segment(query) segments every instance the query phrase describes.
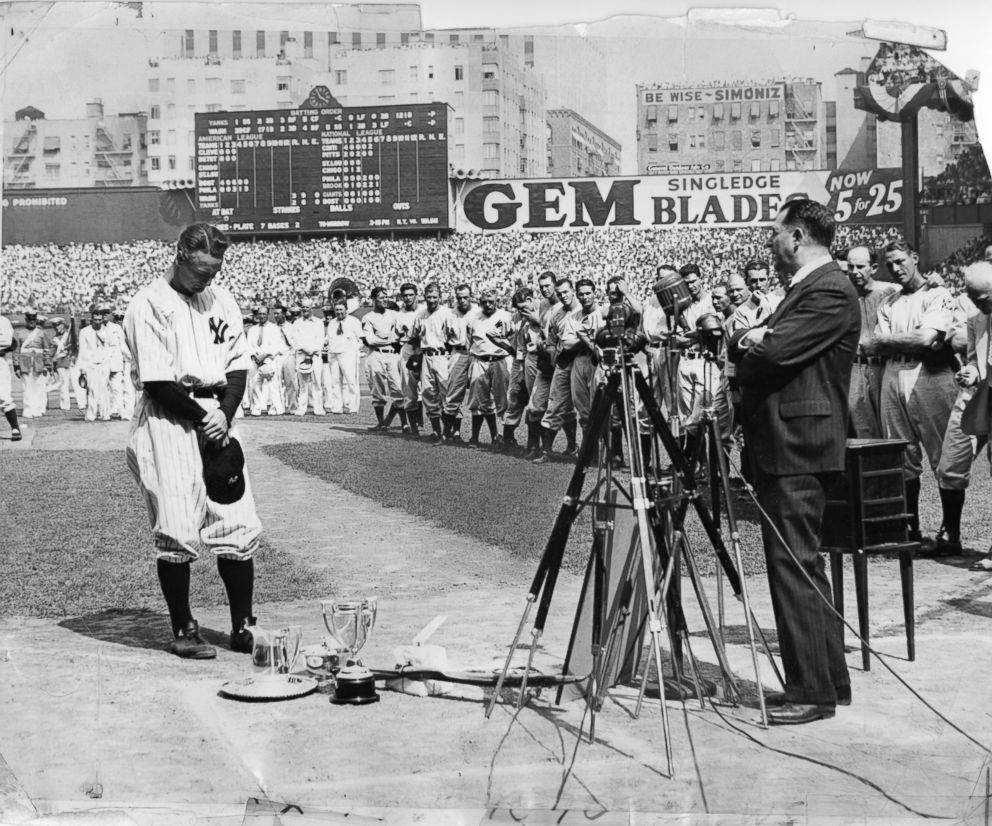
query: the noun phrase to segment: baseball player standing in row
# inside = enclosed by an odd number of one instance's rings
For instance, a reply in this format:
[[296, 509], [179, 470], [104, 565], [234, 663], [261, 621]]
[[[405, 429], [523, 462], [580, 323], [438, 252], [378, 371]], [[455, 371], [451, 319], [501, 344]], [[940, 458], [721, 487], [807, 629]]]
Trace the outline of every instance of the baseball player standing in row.
[[0, 316], [0, 407], [11, 428], [11, 441], [19, 441], [23, 438], [19, 427], [15, 404], [13, 400], [10, 365], [6, 357], [8, 353], [13, 351], [16, 347], [13, 328], [9, 320], [4, 316]]
[[176, 258], [169, 272], [138, 291], [126, 311], [125, 322], [126, 341], [133, 360], [136, 383], [142, 390], [127, 446], [127, 462], [144, 495], [153, 531], [159, 579], [170, 616], [174, 638], [169, 650], [181, 657], [201, 659], [216, 657], [216, 650], [202, 639], [189, 605], [190, 563], [199, 557], [198, 547], [201, 543], [215, 553], [219, 572], [227, 593], [232, 624], [231, 649], [250, 653], [252, 644], [250, 632], [254, 575], [253, 555], [262, 531], [245, 471], [243, 492], [238, 500], [224, 505], [207, 497], [202, 449], [228, 444], [237, 435], [231, 424], [245, 391], [249, 359], [239, 306], [228, 291], [211, 283], [221, 268], [228, 242], [223, 233], [211, 225], [200, 223], [188, 226], [180, 235]]
[[79, 353], [77, 361], [80, 385], [85, 385], [86, 395], [86, 410], [84, 417], [86, 421], [109, 420], [112, 412], [111, 377], [111, 366], [114, 359], [114, 341], [104, 328], [105, 314], [101, 308], [95, 305], [90, 308], [90, 324], [82, 329], [79, 334]]
[[14, 365], [14, 372], [23, 382], [23, 410], [22, 414], [24, 418], [41, 418], [47, 407], [47, 383], [52, 367], [51, 357], [52, 348], [45, 334], [36, 310], [29, 309], [24, 312], [25, 329], [20, 335]]
[[[378, 423], [369, 429], [374, 431], [387, 430], [394, 416], [402, 411], [401, 420], [405, 418], [403, 395], [400, 385], [398, 346], [398, 333], [396, 327], [396, 311], [387, 306], [388, 297], [385, 288], [380, 286], [372, 290], [373, 309], [362, 318], [363, 339], [370, 352], [366, 361], [373, 409]], [[390, 406], [387, 415], [386, 408], [387, 402]]]
[[[398, 365], [400, 376], [400, 384], [404, 399], [401, 419], [404, 433], [408, 428], [412, 435], [419, 436], [419, 430], [422, 425], [420, 414], [421, 408], [418, 389], [419, 376], [410, 370], [407, 364], [411, 357], [419, 353], [419, 344], [411, 334], [418, 307], [418, 287], [407, 281], [400, 286], [400, 293], [402, 304], [396, 314], [396, 321], [398, 340], [400, 347]], [[402, 421], [405, 414], [407, 421]]]
[[466, 327], [470, 358], [469, 381], [469, 408], [471, 415], [471, 436], [468, 447], [478, 447], [482, 423], [487, 423], [491, 443], [498, 444], [501, 440], [497, 431], [497, 415], [502, 416], [507, 408], [507, 387], [509, 378], [508, 353], [498, 342], [507, 340], [511, 333], [512, 320], [508, 312], [497, 307], [495, 290], [485, 289], [480, 295], [480, 308], [468, 320]]
[[419, 340], [422, 359], [419, 392], [433, 432], [432, 442], [437, 446], [445, 439], [442, 429], [443, 404], [447, 394], [449, 368], [448, 339], [452, 335], [455, 322], [453, 311], [440, 303], [441, 294], [439, 285], [433, 282], [426, 285], [424, 292], [425, 304], [414, 316], [411, 335]]
[[323, 322], [313, 315], [313, 300], [305, 297], [301, 303], [301, 316], [294, 324], [294, 340], [298, 393], [297, 406], [293, 412], [298, 416], [304, 416], [309, 406], [315, 415], [324, 415], [323, 392], [320, 384], [322, 365], [320, 353], [323, 347], [325, 334]]
[[455, 287], [455, 307], [452, 314], [452, 328], [449, 334], [448, 346], [451, 353], [449, 364], [447, 392], [443, 407], [444, 438], [454, 442], [461, 442], [461, 409], [468, 389], [470, 368], [472, 361], [468, 351], [467, 325], [471, 318], [478, 310], [472, 298], [472, 288], [467, 284], [461, 284]]
[[59, 405], [61, 410], [68, 412], [71, 408], [71, 387], [70, 372], [73, 357], [71, 335], [64, 318], [57, 316], [52, 321], [54, 328], [54, 334], [52, 341], [54, 349], [52, 357], [53, 367], [57, 380], [56, 384], [59, 394]]

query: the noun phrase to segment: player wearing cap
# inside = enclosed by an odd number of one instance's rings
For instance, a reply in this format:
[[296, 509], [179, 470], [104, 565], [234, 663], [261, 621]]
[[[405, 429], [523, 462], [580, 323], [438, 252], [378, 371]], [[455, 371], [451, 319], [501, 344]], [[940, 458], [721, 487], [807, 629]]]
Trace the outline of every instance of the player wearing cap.
[[444, 438], [441, 418], [447, 390], [450, 357], [447, 348], [447, 342], [454, 331], [455, 323], [452, 309], [440, 303], [441, 295], [440, 287], [435, 283], [428, 283], [424, 289], [425, 305], [418, 310], [413, 320], [411, 335], [420, 341], [421, 365], [419, 393], [433, 431], [432, 441], [436, 445], [442, 443]]
[[301, 303], [301, 316], [294, 324], [294, 344], [297, 374], [298, 398], [295, 415], [304, 416], [309, 405], [315, 415], [324, 415], [323, 394], [320, 382], [322, 366], [320, 354], [323, 347], [325, 334], [322, 320], [313, 315], [314, 301], [306, 297]]
[[23, 438], [19, 427], [15, 404], [13, 400], [10, 366], [6, 355], [16, 349], [16, 342], [12, 325], [5, 316], [0, 315], [0, 408], [11, 427], [11, 441], [19, 441]]
[[127, 390], [129, 385], [133, 388], [130, 372], [131, 361], [126, 352], [124, 332], [122, 326], [115, 320], [116, 314], [109, 305], [103, 305], [105, 331], [111, 343], [110, 384], [111, 406], [111, 418], [131, 420], [133, 416], [134, 404], [134, 393]]
[[580, 308], [575, 296], [572, 281], [567, 278], [559, 278], [556, 282], [556, 291], [559, 301], [549, 315], [546, 332], [548, 349], [555, 354], [555, 364], [550, 383], [547, 410], [541, 421], [541, 452], [532, 460], [536, 463], [546, 462], [550, 454], [559, 429], [564, 430], [566, 437], [565, 454], [573, 454], [576, 447], [576, 416], [571, 393], [571, 373], [575, 354], [563, 347], [563, 339], [566, 335], [567, 319], [569, 314]]
[[603, 313], [596, 303], [596, 290], [594, 282], [586, 277], [576, 281], [576, 297], [580, 308], [567, 316], [562, 339], [563, 348], [573, 353], [574, 357], [571, 373], [571, 394], [580, 430], [579, 435], [582, 439], [588, 424], [597, 382], [599, 361], [595, 342], [597, 333], [606, 325]]
[[17, 336], [18, 344], [14, 364], [15, 375], [23, 381], [23, 410], [22, 414], [25, 419], [41, 417], [47, 408], [47, 381], [52, 369], [52, 347], [39, 322], [38, 312], [32, 307], [24, 312], [25, 329]]
[[453, 325], [449, 333], [448, 347], [451, 354], [449, 366], [447, 392], [442, 417], [445, 439], [454, 442], [461, 442], [461, 408], [468, 389], [470, 368], [472, 360], [468, 352], [467, 324], [472, 316], [479, 311], [473, 301], [472, 288], [467, 284], [461, 284], [455, 287], [455, 306], [452, 313]]
[[221, 268], [228, 241], [216, 227], [201, 223], [188, 226], [180, 236], [175, 260], [169, 272], [138, 291], [126, 311], [125, 333], [142, 391], [127, 447], [127, 461], [144, 494], [152, 526], [160, 585], [169, 611], [174, 637], [170, 650], [179, 657], [202, 659], [216, 657], [216, 650], [202, 639], [189, 605], [190, 563], [198, 558], [201, 544], [213, 552], [227, 593], [232, 624], [230, 643], [233, 650], [251, 652], [252, 601], [254, 576], [253, 556], [261, 530], [246, 472], [239, 468], [244, 487], [235, 501], [217, 501], [208, 494], [204, 455], [227, 445], [238, 451], [233, 420], [244, 393], [249, 360], [240, 311], [230, 292], [211, 283]]
[[56, 315], [52, 320], [54, 331], [52, 339], [53, 351], [52, 359], [53, 369], [57, 379], [57, 386], [59, 394], [59, 405], [61, 410], [66, 411], [71, 410], [71, 385], [70, 374], [73, 357], [73, 343], [69, 329], [64, 318]]
[[414, 319], [418, 309], [418, 290], [415, 284], [407, 282], [400, 286], [401, 305], [396, 312], [396, 322], [400, 348], [398, 364], [401, 388], [404, 397], [403, 408], [400, 414], [404, 432], [409, 428], [412, 435], [419, 436], [419, 430], [423, 423], [420, 415], [421, 407], [419, 393], [419, 375], [411, 370], [408, 365], [412, 357], [419, 354], [419, 343], [411, 334]]
[[109, 336], [104, 328], [105, 315], [101, 307], [94, 305], [90, 307], [90, 324], [82, 329], [79, 334], [79, 354], [77, 362], [80, 372], [80, 384], [85, 386], [86, 394], [86, 411], [84, 417], [86, 421], [109, 420], [111, 413], [111, 402], [110, 381], [112, 353], [112, 344]]
[[554, 368], [554, 353], [548, 348], [547, 333], [549, 320], [558, 303], [555, 284], [556, 278], [552, 271], [546, 269], [538, 278], [538, 287], [541, 297], [539, 301], [528, 301], [520, 306], [527, 328], [528, 345], [524, 365], [524, 372], [528, 393], [528, 399], [524, 415], [528, 431], [527, 449], [524, 458], [532, 461], [541, 455], [542, 420], [547, 411]]

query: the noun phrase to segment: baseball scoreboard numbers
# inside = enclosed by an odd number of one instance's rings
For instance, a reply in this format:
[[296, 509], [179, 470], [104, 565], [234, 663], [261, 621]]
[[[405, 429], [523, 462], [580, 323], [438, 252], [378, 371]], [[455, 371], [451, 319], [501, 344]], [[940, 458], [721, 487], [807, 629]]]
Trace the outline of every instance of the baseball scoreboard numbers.
[[332, 232], [374, 230], [442, 229], [449, 227], [447, 127], [447, 106], [441, 103], [395, 106], [314, 108], [196, 113], [195, 123], [198, 217], [232, 233]]

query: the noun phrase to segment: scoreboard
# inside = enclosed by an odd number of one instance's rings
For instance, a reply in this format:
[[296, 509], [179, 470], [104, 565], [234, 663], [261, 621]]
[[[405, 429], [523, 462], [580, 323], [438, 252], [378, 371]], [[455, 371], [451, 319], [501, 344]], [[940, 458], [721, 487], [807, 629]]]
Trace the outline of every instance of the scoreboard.
[[314, 108], [196, 113], [195, 124], [198, 218], [231, 233], [335, 232], [373, 230], [444, 229], [450, 227], [448, 186], [447, 105], [441, 103], [394, 106]]

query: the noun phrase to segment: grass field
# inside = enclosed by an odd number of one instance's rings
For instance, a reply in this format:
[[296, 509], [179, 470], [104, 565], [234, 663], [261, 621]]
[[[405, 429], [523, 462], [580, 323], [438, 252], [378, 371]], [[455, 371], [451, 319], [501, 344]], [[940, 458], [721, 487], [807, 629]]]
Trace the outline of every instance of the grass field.
[[[65, 617], [107, 609], [162, 609], [144, 504], [119, 452], [76, 450], [61, 452], [4, 450], [2, 458], [3, 491], [0, 512], [0, 565], [0, 615]], [[399, 508], [438, 525], [489, 542], [535, 567], [544, 548], [573, 468], [565, 461], [536, 466], [515, 456], [451, 446], [433, 447], [428, 441], [365, 432], [372, 413], [366, 412], [342, 425], [342, 419], [303, 419], [314, 427], [348, 429], [356, 437], [323, 442], [273, 444], [264, 449], [284, 463], [384, 505]], [[332, 584], [325, 575], [311, 570], [302, 558], [263, 542], [259, 555], [258, 603], [322, 596]], [[976, 461], [964, 517], [963, 536], [967, 547], [984, 553], [989, 543], [990, 485], [988, 462], [983, 455]], [[763, 557], [755, 507], [736, 487], [734, 492], [746, 572], [763, 571]], [[226, 599], [212, 560], [205, 559], [193, 567], [192, 601], [196, 605], [223, 605]], [[564, 564], [570, 571], [581, 572], [587, 560], [591, 541], [590, 517], [584, 512], [574, 526]], [[925, 475], [921, 506], [924, 528], [931, 533], [939, 526], [940, 514], [933, 477]], [[702, 570], [713, 570], [712, 548], [692, 514], [686, 528]], [[87, 427], [78, 415], [51, 411], [33, 426], [43, 428], [79, 417], [81, 440]]]

